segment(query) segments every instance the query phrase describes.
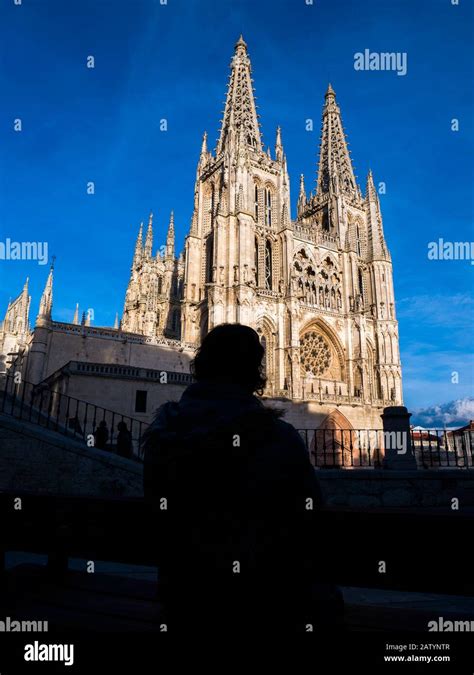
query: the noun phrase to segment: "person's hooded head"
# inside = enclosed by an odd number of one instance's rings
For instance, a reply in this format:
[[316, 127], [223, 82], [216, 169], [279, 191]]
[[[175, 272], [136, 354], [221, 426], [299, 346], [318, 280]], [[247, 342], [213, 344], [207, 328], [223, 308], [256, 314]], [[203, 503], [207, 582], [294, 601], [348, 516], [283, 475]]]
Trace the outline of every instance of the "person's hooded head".
[[197, 382], [208, 382], [218, 384], [237, 384], [250, 393], [259, 392], [263, 390], [266, 380], [263, 374], [264, 349], [255, 330], [247, 326], [239, 324], [221, 324], [212, 329], [205, 337], [192, 363], [192, 373]]

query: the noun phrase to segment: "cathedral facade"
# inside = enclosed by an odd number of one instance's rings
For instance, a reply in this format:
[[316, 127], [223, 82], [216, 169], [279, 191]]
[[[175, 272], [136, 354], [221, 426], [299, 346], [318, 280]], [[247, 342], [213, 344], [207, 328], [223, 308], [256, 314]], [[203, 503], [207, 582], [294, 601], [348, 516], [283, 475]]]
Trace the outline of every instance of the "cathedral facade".
[[222, 125], [216, 151], [209, 151], [205, 133], [196, 174], [192, 220], [183, 256], [174, 258], [174, 229], [171, 221], [164, 253], [152, 256], [152, 226], [150, 220], [144, 245], [140, 229], [122, 321], [122, 329], [151, 336], [165, 334], [195, 346], [212, 327], [223, 322], [239, 322], [256, 328], [266, 349], [267, 395], [299, 399], [338, 396], [342, 400], [402, 403], [401, 377], [391, 258], [384, 238], [380, 205], [373, 178], [369, 171], [364, 196], [356, 182], [335, 94], [330, 85], [325, 96], [316, 194], [306, 195], [303, 175], [300, 180], [296, 220], [292, 221], [290, 210], [290, 184], [280, 127], [276, 132], [274, 156], [263, 148], [252, 84], [251, 65], [245, 42], [241, 37], [235, 46]]
[[[277, 128], [274, 153], [263, 147], [252, 83], [251, 65], [246, 44], [241, 36], [235, 46], [220, 134], [215, 151], [210, 150], [204, 133], [196, 174], [191, 224], [183, 252], [176, 257], [173, 213], [169, 221], [166, 244], [155, 253], [152, 214], [145, 233], [142, 225], [137, 238], [121, 321], [112, 328], [95, 328], [85, 316], [80, 324], [77, 310], [71, 325], [52, 320], [52, 270], [49, 275], [34, 330], [28, 330], [28, 287], [9, 307], [0, 331], [0, 353], [17, 352], [26, 378], [36, 383], [64, 371], [64, 364], [73, 362], [114, 363], [149, 368], [164, 357], [166, 367], [182, 373], [189, 369], [189, 361], [206, 332], [222, 322], [237, 322], [255, 327], [265, 348], [266, 396], [293, 404], [304, 403], [305, 413], [321, 418], [337, 409], [360, 428], [375, 427], [384, 406], [402, 404], [401, 372], [391, 259], [384, 236], [380, 204], [371, 171], [367, 177], [364, 195], [355, 178], [334, 89], [329, 84], [323, 105], [320, 153], [316, 192], [308, 195], [301, 175], [298, 193], [296, 219], [291, 220], [290, 183], [281, 130]], [[66, 381], [71, 385], [71, 367]]]

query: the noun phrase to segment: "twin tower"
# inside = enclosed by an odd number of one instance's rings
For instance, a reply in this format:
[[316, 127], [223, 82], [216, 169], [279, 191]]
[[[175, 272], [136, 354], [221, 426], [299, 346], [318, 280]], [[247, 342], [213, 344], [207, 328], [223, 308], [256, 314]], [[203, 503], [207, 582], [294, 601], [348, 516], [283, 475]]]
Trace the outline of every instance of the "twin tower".
[[274, 155], [263, 149], [252, 84], [251, 65], [246, 44], [241, 36], [235, 46], [220, 135], [215, 152], [210, 151], [204, 134], [196, 175], [192, 221], [182, 255], [175, 257], [173, 215], [170, 220], [166, 245], [154, 256], [152, 216], [146, 233], [139, 231], [121, 325], [122, 331], [173, 339], [194, 347], [213, 326], [225, 322], [237, 322], [255, 327], [266, 350], [267, 395], [295, 399], [337, 400], [341, 403], [379, 406], [402, 403], [401, 374], [391, 259], [384, 237], [379, 200], [370, 171], [364, 196], [356, 182], [335, 93], [329, 85], [324, 102], [317, 188], [315, 194], [306, 195], [303, 176], [300, 180], [296, 220], [291, 220], [289, 175], [279, 127], [277, 131]]

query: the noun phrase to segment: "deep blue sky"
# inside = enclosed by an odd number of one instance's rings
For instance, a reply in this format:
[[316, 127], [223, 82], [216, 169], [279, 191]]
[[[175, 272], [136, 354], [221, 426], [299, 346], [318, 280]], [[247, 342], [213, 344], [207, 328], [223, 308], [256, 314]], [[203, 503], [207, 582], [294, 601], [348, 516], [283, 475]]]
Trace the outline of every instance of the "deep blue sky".
[[[179, 249], [190, 224], [196, 165], [203, 131], [207, 129], [212, 147], [217, 136], [234, 42], [242, 31], [249, 47], [265, 143], [273, 149], [276, 125], [281, 125], [290, 172], [294, 215], [299, 173], [305, 173], [307, 188], [313, 188], [324, 91], [331, 80], [340, 104], [358, 178], [364, 190], [367, 168], [372, 168], [376, 182], [385, 181], [387, 192], [381, 198], [386, 236], [392, 253], [404, 373], [405, 402], [411, 409], [473, 395], [472, 329], [474, 316], [473, 283], [474, 266], [467, 261], [429, 261], [426, 246], [432, 240], [473, 241], [472, 94], [472, 2], [464, 0], [454, 7], [449, 0], [317, 0], [310, 6], [303, 0], [168, 0], [167, 6], [153, 0], [25, 0], [17, 7], [12, 0], [0, 0], [0, 240], [47, 241], [56, 261], [53, 317], [59, 320], [72, 320], [75, 303], [94, 309], [96, 325], [112, 325], [116, 311], [121, 312], [138, 227], [152, 209], [155, 215], [155, 247], [163, 243], [170, 210], [174, 209]], [[48, 269], [30, 261], [0, 263], [0, 314], [5, 310], [9, 297], [17, 295], [27, 274], [31, 279], [33, 321]], [[409, 73], [402, 77], [393, 72], [354, 71], [354, 53], [365, 50], [407, 52]], [[13, 119], [22, 118], [23, 132], [13, 132]], [[96, 195], [86, 195], [86, 182], [95, 181]], [[460, 120], [460, 132], [451, 132], [451, 118]], [[88, 55], [94, 55], [96, 69], [85, 68]], [[305, 131], [306, 119], [314, 119], [314, 132]], [[451, 384], [451, 371], [459, 371], [459, 384]], [[168, 119], [168, 132], [160, 132], [159, 121]]]

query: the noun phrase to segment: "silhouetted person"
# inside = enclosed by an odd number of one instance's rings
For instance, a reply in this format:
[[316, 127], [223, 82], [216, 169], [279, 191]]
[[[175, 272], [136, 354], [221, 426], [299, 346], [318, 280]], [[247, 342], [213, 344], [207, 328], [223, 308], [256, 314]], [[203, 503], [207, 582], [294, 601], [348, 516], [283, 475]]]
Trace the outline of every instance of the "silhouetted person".
[[186, 389], [179, 402], [170, 402], [160, 408], [144, 439], [145, 459], [144, 485], [146, 498], [153, 507], [155, 528], [149, 537], [155, 542], [159, 574], [159, 590], [168, 624], [182, 630], [213, 632], [223, 630], [228, 632], [305, 629], [305, 624], [321, 622], [321, 610], [311, 590], [315, 580], [317, 555], [324, 556], [324, 548], [316, 548], [317, 532], [313, 517], [322, 500], [318, 482], [301, 437], [293, 427], [280, 419], [281, 413], [265, 407], [253, 393], [263, 390], [265, 382], [262, 372], [263, 348], [255, 331], [247, 326], [226, 324], [217, 326], [205, 337], [193, 363], [195, 382]]
[[79, 420], [77, 415], [74, 417], [72, 417], [68, 419], [68, 428], [74, 431], [74, 433], [78, 434], [82, 436], [83, 434], [82, 428]]
[[131, 458], [133, 453], [132, 448], [132, 439], [130, 431], [128, 429], [127, 425], [124, 421], [120, 421], [118, 425], [117, 446], [117, 454], [122, 457]]
[[101, 449], [105, 449], [106, 447], [109, 436], [109, 432], [107, 426], [106, 421], [102, 420], [94, 433], [95, 443], [95, 447]]

